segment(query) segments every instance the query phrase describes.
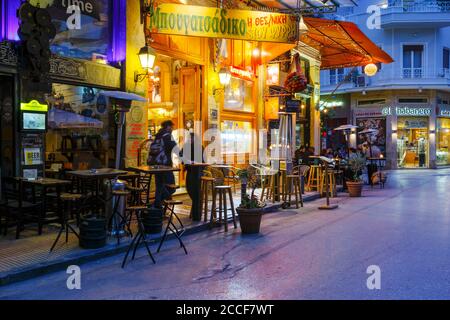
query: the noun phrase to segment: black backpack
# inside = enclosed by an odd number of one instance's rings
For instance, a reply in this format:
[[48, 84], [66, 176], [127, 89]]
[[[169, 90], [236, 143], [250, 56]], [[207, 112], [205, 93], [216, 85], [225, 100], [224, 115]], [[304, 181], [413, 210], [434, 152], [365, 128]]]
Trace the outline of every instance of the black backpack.
[[149, 165], [167, 165], [169, 164], [169, 160], [165, 151], [165, 148], [164, 137], [170, 133], [167, 133], [165, 134], [159, 138], [157, 138], [151, 143], [149, 151], [148, 161], [147, 161]]

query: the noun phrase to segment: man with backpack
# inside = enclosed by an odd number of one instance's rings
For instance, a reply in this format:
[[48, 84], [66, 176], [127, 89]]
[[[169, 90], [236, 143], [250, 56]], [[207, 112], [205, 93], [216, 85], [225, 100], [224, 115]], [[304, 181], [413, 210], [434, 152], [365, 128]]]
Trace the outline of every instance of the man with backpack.
[[[174, 124], [170, 119], [161, 123], [161, 128], [155, 136], [154, 140], [151, 144], [147, 163], [150, 165], [156, 165], [173, 166], [172, 157], [172, 151], [176, 145], [176, 143], [172, 136], [172, 132]], [[175, 184], [175, 178], [173, 172], [163, 172], [155, 175], [155, 182], [156, 186], [154, 207], [160, 208], [162, 205], [162, 201], [170, 198], [172, 194], [177, 190], [166, 187], [169, 184]]]

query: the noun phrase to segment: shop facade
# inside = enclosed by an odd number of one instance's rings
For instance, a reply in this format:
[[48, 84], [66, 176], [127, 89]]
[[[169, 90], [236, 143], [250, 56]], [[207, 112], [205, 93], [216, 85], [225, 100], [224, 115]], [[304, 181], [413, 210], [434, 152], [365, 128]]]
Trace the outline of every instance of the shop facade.
[[[133, 23], [139, 26], [139, 5], [129, 3], [128, 11], [126, 1], [100, 0], [81, 13], [81, 22], [75, 41], [71, 38], [66, 21], [70, 16], [63, 7], [57, 4], [51, 6], [46, 9], [56, 30], [55, 40], [50, 45], [50, 52], [48, 76], [37, 83], [27, 76], [29, 65], [24, 64], [20, 53], [18, 32], [21, 19], [16, 17], [16, 13], [21, 5], [20, 1], [1, 2], [2, 9], [11, 14], [1, 16], [2, 26], [0, 44], [1, 109], [2, 113], [0, 145], [2, 152], [2, 176], [22, 176], [29, 177], [44, 176], [44, 170], [79, 169], [114, 167], [116, 140], [116, 112], [111, 107], [106, 98], [99, 93], [103, 90], [126, 90], [146, 94], [146, 87], [137, 86], [128, 75], [125, 60], [132, 70], [132, 64], [136, 62], [138, 49], [132, 54], [133, 58], [126, 59], [135, 46], [142, 45], [143, 40], [127, 36], [127, 32], [133, 31]], [[143, 106], [134, 104], [127, 119], [135, 118]], [[126, 150], [136, 148], [132, 140], [127, 139]], [[146, 133], [142, 130], [143, 139]]]
[[[387, 161], [387, 167], [393, 169], [436, 168], [450, 165], [448, 148], [449, 144], [449, 110], [448, 106], [449, 98], [448, 92], [433, 90], [423, 90], [419, 92], [415, 90], [392, 90], [394, 91], [371, 92], [351, 94], [351, 121], [361, 129], [376, 129], [378, 133], [373, 137], [372, 144], [378, 147]], [[353, 142], [356, 147], [362, 142], [354, 134]]]
[[[291, 54], [300, 53], [302, 69], [307, 75], [309, 87], [298, 99], [298, 108], [295, 112], [297, 148], [302, 144], [312, 145], [320, 143], [319, 134], [319, 114], [315, 108], [319, 95], [319, 80], [320, 60], [318, 52], [304, 45], [298, 52], [295, 43], [287, 43], [285, 39], [269, 39], [265, 42], [263, 36], [249, 39], [232, 35], [220, 36], [205, 32], [201, 34], [189, 30], [191, 36], [179, 35], [177, 30], [164, 30], [146, 27], [146, 35], [152, 48], [156, 50], [157, 56], [152, 76], [149, 81], [149, 90], [148, 129], [150, 138], [156, 133], [161, 122], [168, 119], [173, 120], [177, 128], [176, 135], [181, 148], [188, 133], [193, 133], [202, 138], [202, 142], [208, 162], [227, 163], [237, 167], [260, 160], [260, 155], [270, 153], [270, 129], [276, 129], [279, 121], [278, 112], [283, 111], [286, 106], [285, 100], [270, 89], [282, 86], [291, 66]], [[275, 17], [285, 17], [279, 21], [289, 22], [290, 15], [240, 10], [248, 16], [246, 22], [262, 14]], [[203, 7], [195, 7], [196, 12], [205, 21], [211, 8]], [[171, 8], [167, 15], [176, 14], [187, 6], [180, 5]], [[224, 76], [229, 78], [227, 82], [222, 81]], [[289, 28], [293, 23], [285, 23]], [[232, 10], [227, 13], [233, 15]]]

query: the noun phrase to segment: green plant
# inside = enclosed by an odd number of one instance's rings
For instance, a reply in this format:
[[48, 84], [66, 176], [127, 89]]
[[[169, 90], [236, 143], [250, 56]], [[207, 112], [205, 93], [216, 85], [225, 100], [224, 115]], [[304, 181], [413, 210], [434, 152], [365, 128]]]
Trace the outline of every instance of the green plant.
[[[254, 194], [256, 188], [260, 182], [260, 175], [257, 174], [256, 169], [251, 166], [247, 167], [248, 168], [239, 169], [236, 173], [239, 178], [240, 178], [241, 182], [241, 203], [239, 207], [242, 208], [249, 209], [260, 208], [264, 207], [264, 203], [258, 200], [258, 199]], [[247, 192], [247, 187], [251, 189], [251, 193], [250, 196]]]
[[241, 203], [240, 202], [239, 208], [248, 209], [264, 208], [264, 203], [259, 200], [255, 195], [250, 196], [247, 194], [246, 194], [242, 196]]
[[358, 156], [351, 158], [348, 163], [352, 172], [353, 177], [353, 181], [357, 182], [361, 181], [360, 176], [363, 169], [364, 171], [364, 169], [366, 165], [366, 161], [365, 157], [361, 156]]

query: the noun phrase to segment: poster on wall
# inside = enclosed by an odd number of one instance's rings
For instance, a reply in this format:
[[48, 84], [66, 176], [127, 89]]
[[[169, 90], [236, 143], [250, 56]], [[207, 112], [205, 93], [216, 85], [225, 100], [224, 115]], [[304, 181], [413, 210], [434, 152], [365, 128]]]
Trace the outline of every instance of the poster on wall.
[[41, 149], [39, 148], [24, 148], [24, 165], [28, 166], [31, 165], [41, 165], [43, 162], [42, 158]]
[[[110, 22], [108, 18], [110, 15], [111, 0], [85, 0], [81, 1], [65, 0], [54, 0], [52, 5], [48, 9], [57, 31], [56, 36], [52, 42], [51, 47], [52, 52], [63, 56], [90, 60], [94, 57], [99, 56], [107, 56], [110, 36]], [[79, 20], [71, 7], [78, 5], [80, 11]]]
[[[374, 129], [378, 131], [371, 135], [371, 144], [373, 149], [378, 148], [381, 153], [385, 155], [386, 153], [386, 118], [357, 118], [357, 126], [359, 127], [358, 132], [367, 129]], [[357, 145], [360, 146], [366, 141], [366, 137], [363, 135], [357, 135]]]

